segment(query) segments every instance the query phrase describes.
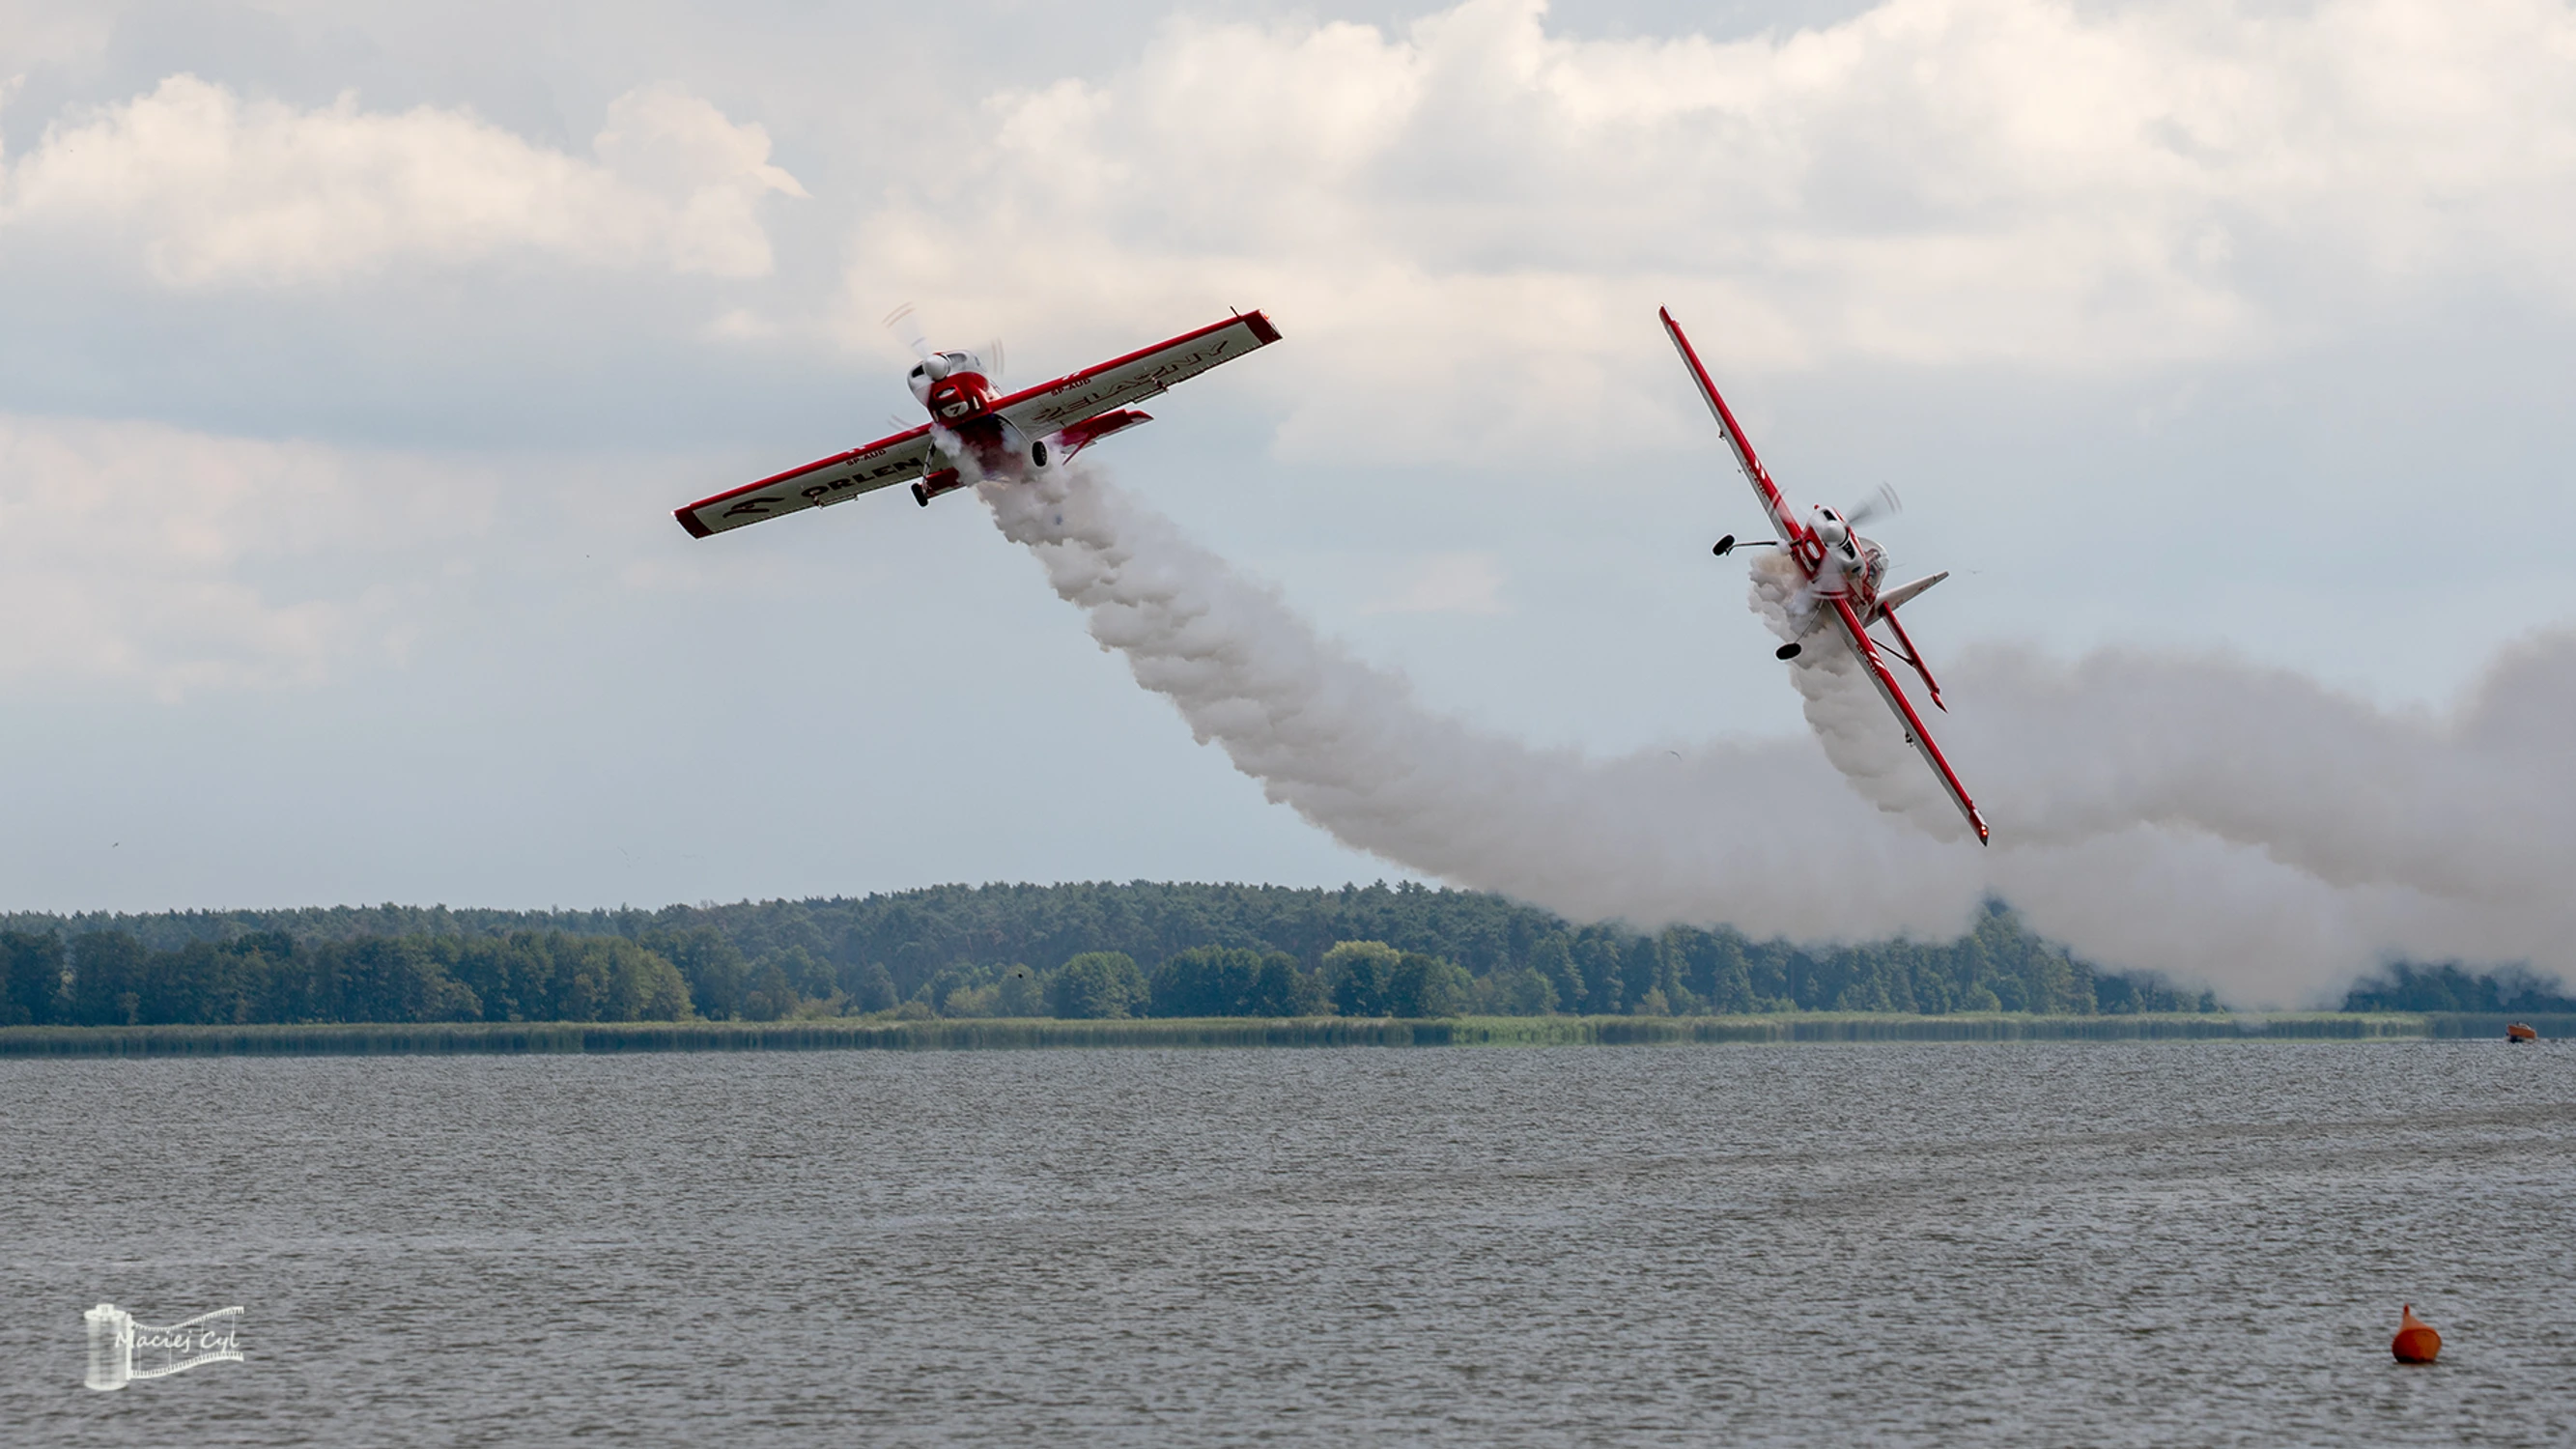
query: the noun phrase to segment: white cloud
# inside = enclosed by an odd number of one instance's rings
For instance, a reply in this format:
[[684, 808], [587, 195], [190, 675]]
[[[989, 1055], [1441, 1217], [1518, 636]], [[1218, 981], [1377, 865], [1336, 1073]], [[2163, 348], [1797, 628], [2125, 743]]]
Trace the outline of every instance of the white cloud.
[[400, 648], [410, 630], [409, 610], [454, 551], [446, 546], [488, 531], [497, 489], [490, 477], [397, 455], [354, 453], [311, 444], [216, 437], [153, 423], [50, 420], [0, 415], [0, 618], [0, 679], [86, 680], [138, 685], [165, 699], [205, 687], [310, 682], [341, 657]]
[[464, 263], [513, 253], [547, 255], [589, 265], [652, 266], [732, 278], [768, 274], [773, 254], [755, 208], [766, 194], [805, 195], [795, 178], [768, 161], [770, 141], [761, 126], [732, 123], [707, 102], [667, 86], [630, 90], [610, 105], [591, 160], [544, 148], [464, 111], [424, 106], [398, 113], [363, 111], [353, 93], [317, 110], [244, 97], [184, 73], [129, 101], [49, 126], [35, 148], [0, 177], [0, 231], [137, 251], [154, 278], [170, 286], [271, 285], [335, 280], [404, 263]]
[[2389, 0], [2337, 0], [2274, 15], [2203, 4], [2102, 9], [2050, 0], [1896, 0], [1832, 28], [1745, 39], [1581, 40], [1548, 33], [1540, 0], [1471, 0], [1395, 33], [1358, 25], [1173, 22], [1119, 75], [991, 96], [972, 135], [934, 157], [858, 234], [850, 275], [852, 335], [901, 297], [1086, 337], [1195, 323], [1221, 304], [1268, 307], [1299, 346], [1289, 449], [1335, 450], [1360, 433], [1399, 453], [1496, 456], [1568, 429], [1660, 429], [1677, 415], [1663, 388], [1640, 398], [1634, 369], [1652, 351], [1652, 307], [1670, 302], [1731, 370], [1849, 361], [2115, 370], [2262, 350], [2331, 331], [2398, 294], [2473, 278], [2563, 306], [2574, 296], [2559, 259], [2576, 239], [2576, 12], [2541, 0], [2437, 11]]
[[1504, 578], [1499, 559], [1490, 553], [1450, 553], [1430, 556], [1419, 561], [1409, 582], [1396, 591], [1363, 607], [1363, 615], [1438, 613], [1493, 616], [1508, 612], [1500, 596]]

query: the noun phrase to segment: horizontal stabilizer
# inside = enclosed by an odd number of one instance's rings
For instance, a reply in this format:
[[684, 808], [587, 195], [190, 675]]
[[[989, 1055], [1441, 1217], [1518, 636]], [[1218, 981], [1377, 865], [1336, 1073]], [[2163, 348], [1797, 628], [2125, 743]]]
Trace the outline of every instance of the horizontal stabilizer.
[[1064, 427], [1055, 436], [1063, 457], [1069, 459], [1093, 443], [1113, 434], [1152, 420], [1150, 414], [1130, 409], [1119, 409]]
[[1912, 600], [1948, 577], [1949, 573], [1945, 570], [1881, 592], [1877, 598], [1874, 614], [1884, 614]]

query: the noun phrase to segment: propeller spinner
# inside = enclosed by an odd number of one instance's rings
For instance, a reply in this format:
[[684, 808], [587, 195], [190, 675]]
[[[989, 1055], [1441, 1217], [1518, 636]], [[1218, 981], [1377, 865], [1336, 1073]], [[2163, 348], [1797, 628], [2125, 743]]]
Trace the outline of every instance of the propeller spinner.
[[997, 336], [976, 353], [945, 353], [932, 350], [914, 305], [907, 303], [888, 315], [882, 324], [908, 346], [919, 359], [914, 372], [932, 381], [943, 380], [962, 366], [985, 377], [988, 382], [997, 382], [1003, 377], [1005, 352], [1003, 342]]

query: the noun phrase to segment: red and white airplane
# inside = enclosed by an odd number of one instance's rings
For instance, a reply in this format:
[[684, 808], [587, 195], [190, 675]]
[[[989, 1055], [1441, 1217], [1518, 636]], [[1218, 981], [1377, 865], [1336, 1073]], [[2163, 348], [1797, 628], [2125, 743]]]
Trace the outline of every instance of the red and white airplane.
[[[1887, 563], [1883, 548], [1853, 531], [1873, 513], [1893, 509], [1893, 495], [1883, 491], [1878, 499], [1846, 514], [1820, 504], [1801, 520], [1768, 474], [1670, 311], [1658, 309], [1662, 322], [1741, 468], [1772, 520], [1781, 546], [1807, 575], [1807, 594], [1819, 624], [1828, 612], [1917, 750], [1983, 843], [1990, 842], [1989, 828], [1884, 660], [1882, 647], [1910, 665], [1921, 678], [1934, 704], [1946, 712], [1938, 685], [1895, 614], [1896, 608], [1948, 577], [1946, 570], [1893, 588], [1882, 588]], [[1870, 627], [1882, 621], [1893, 631], [1894, 640], [1883, 645], [1872, 637]], [[1791, 641], [1776, 652], [1783, 661], [1797, 657], [1803, 644]], [[1713, 549], [1723, 557], [1738, 545], [1728, 534]]]
[[921, 359], [908, 374], [911, 391], [932, 416], [926, 424], [679, 508], [674, 513], [684, 530], [700, 538], [804, 509], [835, 504], [907, 480], [920, 505], [976, 479], [1057, 466], [1104, 437], [1151, 420], [1130, 406], [1258, 347], [1280, 340], [1280, 334], [1259, 310], [1228, 319], [1073, 374], [1007, 395], [997, 394], [981, 358], [969, 351], [932, 352], [916, 339]]

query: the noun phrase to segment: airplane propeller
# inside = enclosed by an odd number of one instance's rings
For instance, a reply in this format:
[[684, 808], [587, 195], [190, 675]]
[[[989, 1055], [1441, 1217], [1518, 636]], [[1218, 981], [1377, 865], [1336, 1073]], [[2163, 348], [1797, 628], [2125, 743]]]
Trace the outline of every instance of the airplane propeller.
[[1857, 505], [1845, 511], [1843, 517], [1846, 524], [1856, 527], [1877, 518], [1892, 516], [1902, 510], [1901, 500], [1892, 488], [1882, 483], [1876, 491]]
[[884, 318], [882, 325], [908, 345], [921, 360], [928, 361], [933, 355], [923, 329], [912, 304], [906, 303]]
[[[1892, 488], [1882, 483], [1877, 490], [1860, 503], [1841, 514], [1841, 521], [1846, 528], [1855, 528], [1872, 520], [1892, 516], [1902, 510], [1901, 500]], [[1739, 541], [1734, 534], [1721, 536], [1711, 551], [1716, 556], [1725, 558], [1738, 548], [1779, 546], [1776, 540]]]
[[951, 367], [944, 357], [931, 349], [924, 330], [912, 304], [906, 303], [887, 316], [882, 324], [899, 339], [905, 342], [920, 360], [920, 370], [934, 381], [945, 379]]
[[[946, 355], [933, 350], [913, 305], [908, 302], [888, 315], [882, 324], [917, 355], [928, 375], [935, 380], [944, 378], [952, 367]], [[976, 358], [984, 365], [987, 381], [999, 382], [1005, 366], [1003, 342], [997, 337], [988, 342]]]

